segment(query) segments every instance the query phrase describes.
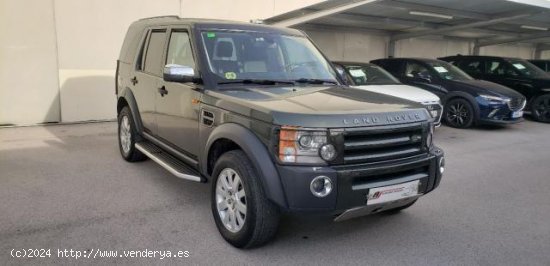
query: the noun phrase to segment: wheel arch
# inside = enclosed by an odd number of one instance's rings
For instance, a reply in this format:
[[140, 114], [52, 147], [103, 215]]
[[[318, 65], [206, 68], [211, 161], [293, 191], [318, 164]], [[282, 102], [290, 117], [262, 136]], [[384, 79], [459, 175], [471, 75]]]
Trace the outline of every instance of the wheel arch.
[[132, 115], [133, 121], [137, 131], [140, 135], [143, 131], [143, 126], [139, 112], [138, 106], [134, 96], [130, 88], [125, 88], [118, 94], [117, 107], [117, 115], [118, 115], [124, 106], [128, 106]]
[[[217, 156], [217, 158], [229, 150], [240, 149], [245, 153], [258, 173], [258, 176], [268, 199], [280, 206], [286, 208], [287, 204], [286, 199], [280, 178], [278, 172], [266, 146], [261, 142], [257, 136], [248, 129], [240, 125], [233, 123], [227, 123], [219, 126], [214, 129], [208, 138], [200, 162], [200, 170], [206, 177], [210, 178], [215, 162], [211, 156]], [[215, 150], [225, 146], [226, 150]]]
[[467, 93], [459, 91], [454, 91], [447, 94], [442, 98], [442, 102], [444, 106], [445, 107], [446, 107], [448, 102], [455, 99], [464, 99], [468, 101], [472, 106], [474, 111], [474, 123], [475, 123], [480, 119], [480, 115], [481, 111], [479, 106], [475, 98], [471, 95]]

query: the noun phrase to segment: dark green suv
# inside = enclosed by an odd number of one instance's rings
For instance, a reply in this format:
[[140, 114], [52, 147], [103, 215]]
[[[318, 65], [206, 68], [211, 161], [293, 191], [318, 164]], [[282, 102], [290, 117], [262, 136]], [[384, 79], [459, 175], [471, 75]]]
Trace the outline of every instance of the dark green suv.
[[303, 33], [298, 30], [224, 21], [183, 19], [176, 17], [159, 17], [137, 21], [130, 26], [118, 60], [116, 79], [116, 92], [118, 100], [119, 148], [123, 159], [132, 162], [150, 158], [176, 176], [187, 180], [212, 183], [211, 206], [216, 225], [223, 237], [234, 246], [244, 248], [256, 246], [269, 241], [276, 233], [281, 212], [322, 212], [335, 215], [337, 221], [381, 211], [397, 211], [411, 206], [418, 198], [435, 189], [440, 182], [445, 164], [442, 150], [432, 144], [433, 124], [427, 111], [422, 105], [402, 99], [342, 86], [331, 64]]

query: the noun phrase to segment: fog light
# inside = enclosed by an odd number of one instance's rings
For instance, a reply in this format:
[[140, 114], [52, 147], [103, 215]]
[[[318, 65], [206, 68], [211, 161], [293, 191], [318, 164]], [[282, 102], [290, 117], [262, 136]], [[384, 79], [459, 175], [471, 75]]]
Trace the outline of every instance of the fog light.
[[326, 161], [330, 161], [334, 159], [336, 156], [336, 151], [335, 147], [331, 144], [326, 144], [321, 147], [319, 152], [322, 159]]
[[445, 160], [443, 156], [439, 161], [439, 170], [440, 174], [443, 174], [445, 170]]
[[500, 109], [495, 109], [487, 116], [490, 118], [492, 118], [499, 110]]
[[310, 185], [310, 189], [313, 195], [317, 197], [324, 197], [331, 193], [332, 189], [332, 183], [330, 178], [325, 176], [317, 176], [312, 180]]

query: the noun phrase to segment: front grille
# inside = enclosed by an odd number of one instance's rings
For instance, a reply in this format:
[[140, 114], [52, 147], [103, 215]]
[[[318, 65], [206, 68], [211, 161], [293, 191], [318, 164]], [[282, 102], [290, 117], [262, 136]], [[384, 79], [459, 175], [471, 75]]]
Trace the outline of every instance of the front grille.
[[405, 125], [380, 127], [364, 128], [355, 128], [347, 129], [343, 132], [344, 138], [344, 163], [349, 164], [358, 163], [377, 162], [395, 159], [405, 158], [420, 154], [424, 151], [425, 136], [421, 123]]
[[511, 111], [518, 111], [524, 108], [526, 102], [524, 98], [518, 97], [520, 98], [513, 98], [508, 102], [508, 106]]

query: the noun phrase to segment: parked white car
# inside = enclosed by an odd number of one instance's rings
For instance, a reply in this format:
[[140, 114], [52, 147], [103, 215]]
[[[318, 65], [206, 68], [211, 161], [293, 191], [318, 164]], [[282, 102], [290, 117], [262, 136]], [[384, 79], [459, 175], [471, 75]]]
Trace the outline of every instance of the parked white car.
[[400, 83], [399, 80], [383, 69], [373, 64], [367, 63], [343, 62], [333, 62], [342, 78], [350, 85], [354, 87], [378, 93], [394, 96], [423, 104], [432, 116], [436, 126], [440, 126], [443, 107], [438, 96], [428, 91]]

